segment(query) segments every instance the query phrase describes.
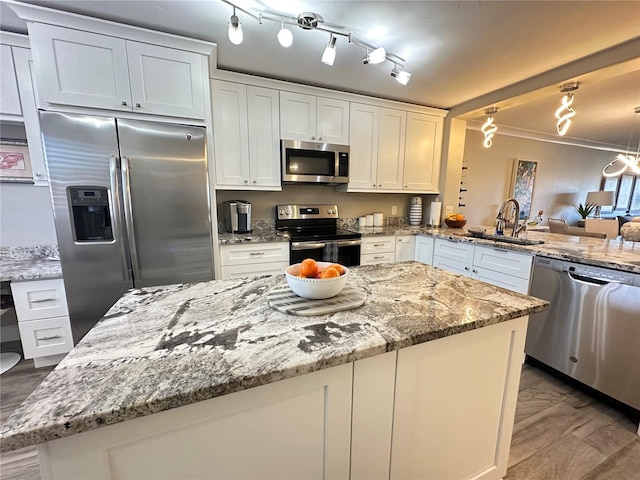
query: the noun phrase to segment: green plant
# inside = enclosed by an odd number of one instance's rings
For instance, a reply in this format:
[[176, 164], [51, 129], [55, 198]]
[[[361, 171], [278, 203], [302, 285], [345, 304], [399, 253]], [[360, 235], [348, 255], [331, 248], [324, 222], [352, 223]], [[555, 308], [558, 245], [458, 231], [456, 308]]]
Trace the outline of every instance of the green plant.
[[596, 204], [592, 203], [584, 203], [586, 204], [579, 203], [577, 207], [573, 207], [576, 212], [584, 219], [586, 219], [591, 212], [596, 208]]

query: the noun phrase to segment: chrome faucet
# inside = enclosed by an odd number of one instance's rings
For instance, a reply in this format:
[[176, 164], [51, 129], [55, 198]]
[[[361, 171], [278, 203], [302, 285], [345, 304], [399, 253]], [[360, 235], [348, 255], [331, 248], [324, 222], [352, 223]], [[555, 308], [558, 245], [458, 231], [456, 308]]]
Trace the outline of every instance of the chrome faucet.
[[[522, 227], [518, 227], [520, 210], [519, 204], [515, 198], [509, 198], [503, 202], [499, 209], [497, 216], [496, 231], [496, 235], [504, 235], [504, 229], [506, 225], [505, 210], [509, 203], [513, 203], [515, 210], [515, 214], [514, 225], [512, 233], [512, 237], [517, 237], [520, 232]], [[526, 225], [526, 221], [522, 226]]]

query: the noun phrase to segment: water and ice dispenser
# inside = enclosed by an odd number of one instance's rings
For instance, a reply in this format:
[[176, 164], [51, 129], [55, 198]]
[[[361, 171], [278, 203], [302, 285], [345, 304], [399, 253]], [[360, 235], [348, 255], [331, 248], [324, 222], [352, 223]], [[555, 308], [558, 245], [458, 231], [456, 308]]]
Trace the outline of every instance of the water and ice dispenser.
[[72, 219], [75, 242], [96, 242], [113, 241], [113, 231], [111, 221], [111, 215], [108, 197], [108, 189], [103, 187], [67, 187]]

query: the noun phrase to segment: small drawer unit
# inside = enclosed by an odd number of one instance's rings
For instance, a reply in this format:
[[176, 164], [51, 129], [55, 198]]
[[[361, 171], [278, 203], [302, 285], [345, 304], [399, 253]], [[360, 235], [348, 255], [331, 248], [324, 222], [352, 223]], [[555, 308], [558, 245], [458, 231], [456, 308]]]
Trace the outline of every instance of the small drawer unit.
[[396, 242], [396, 236], [380, 236], [378, 237], [368, 237], [362, 238], [361, 253], [360, 261], [361, 265], [369, 265], [389, 263], [395, 262]]
[[37, 358], [68, 353], [73, 347], [73, 339], [63, 279], [48, 279], [24, 282], [11, 282], [11, 288], [18, 321], [18, 325], [25, 358]]
[[289, 242], [274, 242], [272, 243], [226, 245], [220, 246], [221, 268], [222, 279], [228, 279], [245, 278], [254, 276], [284, 273], [284, 271], [289, 264]]

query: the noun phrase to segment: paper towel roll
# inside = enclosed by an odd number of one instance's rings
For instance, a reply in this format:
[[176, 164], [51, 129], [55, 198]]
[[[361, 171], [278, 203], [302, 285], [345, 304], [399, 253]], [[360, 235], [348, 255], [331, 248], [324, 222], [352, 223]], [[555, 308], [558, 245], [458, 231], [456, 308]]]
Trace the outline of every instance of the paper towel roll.
[[436, 226], [440, 226], [440, 220], [442, 203], [438, 201], [435, 201], [430, 204], [429, 225]]

